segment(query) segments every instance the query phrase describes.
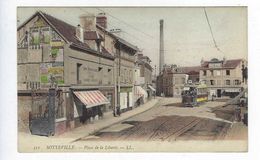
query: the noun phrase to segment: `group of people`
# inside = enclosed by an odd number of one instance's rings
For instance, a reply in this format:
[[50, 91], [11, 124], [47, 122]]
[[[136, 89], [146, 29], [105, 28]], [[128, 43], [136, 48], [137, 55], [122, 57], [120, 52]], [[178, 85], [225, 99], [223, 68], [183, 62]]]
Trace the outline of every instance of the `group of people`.
[[103, 113], [101, 109], [101, 106], [97, 106], [89, 108], [83, 107], [82, 115], [80, 119], [80, 122], [85, 123], [87, 121], [91, 121], [91, 119], [94, 119], [97, 115], [100, 119], [100, 117], [103, 117]]

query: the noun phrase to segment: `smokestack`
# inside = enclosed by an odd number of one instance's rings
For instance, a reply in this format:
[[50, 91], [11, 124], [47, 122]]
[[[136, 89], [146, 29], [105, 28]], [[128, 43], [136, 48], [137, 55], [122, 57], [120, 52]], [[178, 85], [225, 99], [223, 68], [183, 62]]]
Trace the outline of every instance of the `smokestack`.
[[107, 29], [107, 18], [105, 13], [99, 13], [97, 17], [96, 18], [96, 23], [105, 29]]
[[80, 24], [82, 28], [83, 26], [84, 31], [95, 31], [96, 29], [96, 19], [94, 15], [95, 14], [84, 14], [79, 17], [80, 19]]
[[160, 73], [163, 69], [164, 63], [164, 39], [163, 28], [163, 24], [164, 22], [161, 18], [160, 23], [160, 49], [159, 64], [159, 71]]

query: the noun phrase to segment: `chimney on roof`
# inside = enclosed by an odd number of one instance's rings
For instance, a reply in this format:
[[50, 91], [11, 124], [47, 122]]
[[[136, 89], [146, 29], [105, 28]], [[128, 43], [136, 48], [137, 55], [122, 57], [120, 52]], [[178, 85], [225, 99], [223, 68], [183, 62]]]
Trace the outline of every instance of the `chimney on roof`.
[[203, 65], [205, 61], [204, 62], [204, 58], [202, 58], [200, 62], [201, 65]]
[[96, 18], [96, 23], [105, 29], [107, 29], [107, 18], [105, 13], [99, 13], [97, 17]]
[[79, 23], [78, 26], [76, 28], [76, 36], [80, 41], [84, 43], [84, 33], [83, 29]]
[[94, 15], [95, 14], [84, 14], [79, 17], [80, 21], [80, 25], [83, 27], [84, 31], [95, 31], [96, 29], [96, 19]]
[[144, 55], [140, 53], [137, 55], [139, 60], [141, 60], [141, 59], [143, 56]]

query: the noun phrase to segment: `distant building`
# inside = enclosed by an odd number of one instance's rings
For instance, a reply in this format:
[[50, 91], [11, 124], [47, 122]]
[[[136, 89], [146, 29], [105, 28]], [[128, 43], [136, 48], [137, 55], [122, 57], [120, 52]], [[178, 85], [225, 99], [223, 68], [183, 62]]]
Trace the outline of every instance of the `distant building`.
[[176, 97], [180, 97], [184, 86], [188, 81], [194, 83], [199, 82], [199, 76], [200, 66], [180, 67], [175, 66], [177, 65], [165, 65], [162, 72], [157, 76], [156, 87], [157, 90], [156, 93], [158, 96], [164, 95], [162, 96]]
[[245, 83], [243, 83], [243, 73], [242, 75], [243, 64], [246, 65], [246, 60], [242, 59], [219, 60], [219, 59], [214, 58], [209, 61], [202, 61], [201, 63], [200, 76], [200, 80], [205, 82], [207, 85], [209, 89], [209, 93], [211, 96], [214, 95], [218, 97], [226, 96], [230, 96], [232, 97], [238, 94]]
[[141, 86], [147, 91], [148, 95], [148, 98], [150, 98], [153, 94], [155, 92], [155, 88], [152, 85], [152, 75], [153, 69], [150, 63], [151, 63], [151, 61], [149, 57], [139, 53], [137, 56], [137, 59], [136, 64], [140, 69], [140, 77], [144, 77], [144, 84]]
[[175, 65], [168, 65], [170, 66], [165, 65], [162, 72], [160, 74], [157, 78], [157, 84], [156, 82], [157, 88], [157, 95], [161, 95], [173, 97], [180, 97], [184, 86], [188, 81], [189, 80], [192, 82], [199, 82], [199, 74], [200, 66], [182, 67], [178, 67]]

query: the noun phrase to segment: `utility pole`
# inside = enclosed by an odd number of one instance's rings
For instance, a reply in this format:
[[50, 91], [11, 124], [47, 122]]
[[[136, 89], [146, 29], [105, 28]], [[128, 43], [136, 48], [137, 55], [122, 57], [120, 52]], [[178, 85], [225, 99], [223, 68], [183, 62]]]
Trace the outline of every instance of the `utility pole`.
[[121, 109], [120, 102], [120, 88], [121, 74], [121, 70], [120, 72], [121, 68], [121, 43], [118, 42], [120, 41], [116, 42], [119, 44], [118, 53], [118, 69], [117, 84], [117, 106], [115, 112], [115, 113], [120, 115], [120, 107]]

